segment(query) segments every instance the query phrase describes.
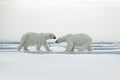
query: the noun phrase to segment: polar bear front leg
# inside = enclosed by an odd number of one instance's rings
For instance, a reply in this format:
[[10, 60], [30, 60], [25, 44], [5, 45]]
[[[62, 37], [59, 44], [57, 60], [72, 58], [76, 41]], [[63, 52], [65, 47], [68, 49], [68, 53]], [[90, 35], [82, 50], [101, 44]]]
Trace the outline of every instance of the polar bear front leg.
[[74, 51], [74, 46], [72, 42], [68, 42], [68, 45], [65, 51], [65, 52], [69, 52]]
[[24, 51], [28, 51], [27, 47], [29, 46], [27, 45], [24, 46]]
[[46, 44], [46, 40], [43, 44], [43, 45], [47, 51], [51, 51], [48, 47], [47, 42]]
[[17, 48], [18, 51], [20, 51], [24, 45], [22, 44], [20, 44]]
[[28, 48], [27, 48], [30, 44], [29, 45], [29, 40], [28, 42], [24, 42], [24, 51], [28, 51]]
[[92, 51], [92, 49], [93, 51], [92, 46], [88, 46], [87, 49], [88, 51]]
[[21, 41], [19, 46], [17, 48], [18, 51], [20, 51], [24, 45], [24, 41]]
[[36, 50], [40, 51], [40, 50], [42, 43], [40, 42], [38, 42], [36, 48]]
[[73, 47], [71, 51], [74, 52], [75, 48], [75, 45], [73, 45]]

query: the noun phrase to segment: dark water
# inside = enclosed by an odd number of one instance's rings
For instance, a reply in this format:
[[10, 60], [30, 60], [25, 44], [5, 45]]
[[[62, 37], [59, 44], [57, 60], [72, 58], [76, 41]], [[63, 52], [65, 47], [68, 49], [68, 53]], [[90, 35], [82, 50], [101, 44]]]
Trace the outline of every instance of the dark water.
[[[78, 53], [85, 54], [83, 53], [88, 54], [120, 54], [120, 42], [93, 42], [92, 47], [93, 45], [93, 51], [91, 52], [86, 52], [88, 51], [84, 52], [75, 52], [73, 53], [76, 54], [80, 54]], [[62, 49], [64, 49], [65, 49], [67, 45], [64, 43], [60, 44], [56, 44], [52, 42], [49, 42], [48, 44], [50, 48], [53, 48], [58, 50], [59, 51], [54, 51], [50, 52], [46, 51], [38, 51], [34, 50], [25, 52], [26, 53], [50, 53], [57, 54], [61, 54], [65, 53], [64, 50], [63, 51]], [[12, 42], [0, 42], [0, 53], [3, 52], [16, 52], [16, 49], [19, 44], [19, 42], [14, 42], [10, 41]], [[62, 48], [60, 51], [59, 49], [61, 48]], [[73, 52], [71, 53], [68, 54], [72, 54]], [[76, 49], [77, 51], [77, 48]]]

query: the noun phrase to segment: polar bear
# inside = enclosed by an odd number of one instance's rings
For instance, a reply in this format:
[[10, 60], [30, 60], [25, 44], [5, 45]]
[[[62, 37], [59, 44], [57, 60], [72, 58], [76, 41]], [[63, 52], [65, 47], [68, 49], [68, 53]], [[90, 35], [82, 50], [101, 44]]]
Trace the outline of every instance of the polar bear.
[[36, 43], [36, 49], [39, 50], [41, 49], [39, 48], [43, 45], [47, 51], [51, 51], [48, 47], [47, 42], [46, 44], [46, 40], [51, 39], [56, 39], [56, 36], [52, 33], [39, 33], [30, 32], [26, 33], [22, 36], [20, 44], [17, 49], [19, 52], [23, 46], [24, 48], [24, 50], [28, 50], [27, 47], [31, 45], [35, 45]]
[[82, 33], [78, 33], [80, 34], [69, 34], [59, 38], [54, 42], [56, 43], [67, 42], [68, 45], [65, 52], [69, 52], [74, 51], [74, 50], [76, 46], [81, 48], [78, 49], [81, 51], [87, 50], [90, 51], [92, 51], [92, 38], [86, 34]]

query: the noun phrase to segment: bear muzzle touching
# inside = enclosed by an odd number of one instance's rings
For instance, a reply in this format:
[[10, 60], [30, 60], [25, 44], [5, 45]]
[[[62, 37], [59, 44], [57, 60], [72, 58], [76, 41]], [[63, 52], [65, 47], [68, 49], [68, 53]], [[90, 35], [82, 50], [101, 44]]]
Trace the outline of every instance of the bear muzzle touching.
[[54, 42], [57, 43], [65, 42], [66, 41], [61, 38], [59, 38]]
[[55, 42], [55, 43], [59, 43], [62, 42], [61, 39], [58, 38]]

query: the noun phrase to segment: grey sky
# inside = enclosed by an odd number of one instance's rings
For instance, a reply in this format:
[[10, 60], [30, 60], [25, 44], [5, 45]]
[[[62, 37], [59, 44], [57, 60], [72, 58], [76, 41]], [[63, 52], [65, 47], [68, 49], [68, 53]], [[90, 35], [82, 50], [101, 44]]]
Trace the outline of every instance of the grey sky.
[[22, 35], [26, 32], [52, 32], [58, 36], [61, 36], [70, 33], [86, 33], [93, 37], [93, 40], [102, 41], [120, 41], [120, 36], [119, 38], [120, 32], [120, 1], [118, 0], [0, 0], [0, 39], [10, 39], [19, 40], [21, 36]]

